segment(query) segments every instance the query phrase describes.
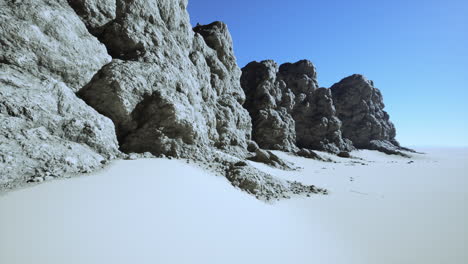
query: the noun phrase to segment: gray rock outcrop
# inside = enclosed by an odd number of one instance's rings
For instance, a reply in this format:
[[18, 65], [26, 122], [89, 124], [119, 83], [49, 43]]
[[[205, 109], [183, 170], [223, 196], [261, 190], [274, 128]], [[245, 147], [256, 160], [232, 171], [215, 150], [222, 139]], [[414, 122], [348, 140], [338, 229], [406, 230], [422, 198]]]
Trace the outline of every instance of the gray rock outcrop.
[[119, 153], [113, 125], [109, 119], [101, 115], [77, 97], [75, 93], [90, 80], [97, 70], [110, 61], [106, 49], [96, 38], [89, 34], [85, 26], [65, 0], [28, 0], [19, 2], [0, 0], [0, 7], [0, 149], [0, 189], [15, 187], [33, 177], [88, 172], [98, 168], [109, 159], [115, 158]]
[[264, 61], [260, 62], [254, 62], [250, 63], [242, 69], [243, 72], [241, 80], [241, 84], [246, 94], [246, 101], [243, 106], [248, 110], [252, 120], [252, 138], [263, 148], [276, 150], [293, 151], [296, 149], [296, 141], [295, 122], [291, 115], [294, 105], [294, 94], [287, 88], [285, 83], [277, 78], [278, 67], [276, 63], [272, 61]]
[[227, 26], [221, 22], [191, 27], [187, 10], [188, 0], [0, 0], [0, 191], [17, 187], [26, 182], [40, 182], [62, 176], [96, 170], [115, 158], [129, 158], [165, 156], [196, 160], [223, 173], [233, 185], [265, 200], [288, 197], [292, 194], [328, 193], [322, 189], [293, 182], [281, 181], [248, 165], [244, 160], [249, 159], [284, 169], [294, 169], [291, 164], [283, 161], [275, 154], [261, 148], [287, 151], [306, 157], [321, 159], [312, 149], [345, 154], [354, 147], [375, 149], [393, 154], [401, 154], [401, 148], [395, 138], [395, 129], [383, 107], [382, 96], [372, 83], [359, 75], [348, 77], [329, 89], [318, 87], [315, 66], [307, 60], [279, 65], [272, 61], [252, 62], [240, 71], [233, 50], [233, 42]]
[[347, 151], [352, 149], [351, 143], [343, 139], [341, 133], [341, 121], [336, 117], [336, 113], [330, 91], [325, 88], [319, 88], [317, 80], [317, 75], [315, 67], [309, 60], [302, 60], [295, 63], [286, 63], [280, 66], [279, 71], [279, 76], [293, 92], [295, 96], [295, 103], [292, 115], [296, 123], [297, 145], [301, 148], [306, 148], [322, 150], [334, 153], [338, 153], [343, 150]]
[[293, 64], [287, 63], [278, 67], [276, 63], [272, 61], [252, 62], [243, 68], [241, 83], [247, 98], [244, 106], [249, 112], [252, 118], [253, 128], [253, 137], [262, 148], [292, 151], [297, 149], [297, 147], [321, 150], [337, 153], [352, 149], [352, 144], [341, 137], [341, 122], [336, 116], [330, 89], [318, 88], [315, 68], [310, 61], [303, 60]]
[[244, 156], [247, 151], [247, 142], [250, 138], [251, 128], [250, 118], [246, 110], [241, 107], [245, 97], [239, 83], [241, 73], [233, 53], [232, 40], [226, 25], [220, 22], [191, 29], [186, 9], [186, 1], [128, 1], [118, 0], [116, 19], [104, 29], [102, 39], [115, 59], [96, 74], [90, 83], [80, 90], [79, 96], [102, 114], [112, 119], [116, 127], [121, 150], [125, 152], [150, 152], [156, 155], [162, 154], [176, 157], [197, 158], [207, 157], [204, 153], [213, 149], [219, 149], [238, 156]]
[[345, 78], [339, 82], [333, 85], [330, 89], [332, 93], [338, 117], [342, 122], [342, 126], [343, 136], [351, 140], [357, 148], [361, 148], [377, 150], [390, 154], [404, 154], [399, 151], [409, 149], [402, 149], [395, 138], [396, 134], [396, 130], [392, 122], [390, 122], [388, 113], [384, 111], [383, 97], [379, 89], [375, 88], [373, 82], [358, 74], [356, 74]]

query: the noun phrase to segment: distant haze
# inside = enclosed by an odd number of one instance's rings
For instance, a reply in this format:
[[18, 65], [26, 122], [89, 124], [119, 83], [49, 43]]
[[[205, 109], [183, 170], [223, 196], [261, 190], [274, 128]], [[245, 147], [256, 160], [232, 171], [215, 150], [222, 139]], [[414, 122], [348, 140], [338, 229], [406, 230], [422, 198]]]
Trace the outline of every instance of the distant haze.
[[272, 59], [280, 63], [309, 59], [317, 66], [319, 84], [325, 88], [353, 73], [360, 73], [372, 80], [383, 93], [386, 108], [397, 128], [397, 139], [404, 145], [423, 146], [468, 146], [468, 15], [468, 2], [464, 0], [432, 1], [369, 1], [317, 1], [295, 0], [286, 1], [272, 0], [241, 0], [235, 1], [193, 0], [188, 2], [192, 25], [197, 23], [206, 24], [219, 20], [227, 23], [233, 36], [236, 56], [241, 67], [254, 60]]

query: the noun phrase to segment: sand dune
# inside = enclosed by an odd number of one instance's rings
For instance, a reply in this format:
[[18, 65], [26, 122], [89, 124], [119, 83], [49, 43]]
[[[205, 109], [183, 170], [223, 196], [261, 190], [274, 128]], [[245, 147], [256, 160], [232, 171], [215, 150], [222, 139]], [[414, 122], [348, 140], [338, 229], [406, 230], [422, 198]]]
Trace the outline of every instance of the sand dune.
[[159, 159], [114, 162], [109, 168], [94, 175], [52, 182], [16, 191], [0, 197], [0, 263], [48, 263], [249, 263], [393, 263], [468, 263], [468, 172], [468, 149], [425, 149], [426, 155], [414, 155], [412, 160], [371, 151], [354, 151], [353, 155], [362, 159], [332, 158], [338, 163], [327, 163], [290, 156], [281, 152], [275, 153], [303, 168], [299, 171], [282, 171], [252, 162], [254, 166], [284, 179], [295, 180], [328, 188], [331, 194], [285, 200], [272, 204], [266, 204], [232, 187], [226, 179], [212, 174], [184, 161]]

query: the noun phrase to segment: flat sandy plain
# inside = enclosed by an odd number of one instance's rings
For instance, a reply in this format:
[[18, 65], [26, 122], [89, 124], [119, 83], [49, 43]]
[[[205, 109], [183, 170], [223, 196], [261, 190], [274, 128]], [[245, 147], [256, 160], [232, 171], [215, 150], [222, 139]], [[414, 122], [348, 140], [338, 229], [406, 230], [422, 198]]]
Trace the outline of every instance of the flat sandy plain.
[[180, 160], [154, 159], [115, 162], [105, 170], [88, 176], [53, 181], [0, 196], [0, 264], [33, 264], [172, 263], [259, 263], [406, 264], [468, 264], [468, 148], [417, 149], [427, 154], [416, 154], [410, 159], [364, 150], [352, 152], [358, 159], [332, 158], [338, 163], [326, 163], [292, 156], [279, 152], [275, 153], [303, 168], [298, 171], [281, 171], [261, 164], [251, 163], [259, 168], [284, 179], [295, 180], [329, 189], [330, 196], [297, 197], [269, 204], [260, 201], [230, 185], [227, 180]]

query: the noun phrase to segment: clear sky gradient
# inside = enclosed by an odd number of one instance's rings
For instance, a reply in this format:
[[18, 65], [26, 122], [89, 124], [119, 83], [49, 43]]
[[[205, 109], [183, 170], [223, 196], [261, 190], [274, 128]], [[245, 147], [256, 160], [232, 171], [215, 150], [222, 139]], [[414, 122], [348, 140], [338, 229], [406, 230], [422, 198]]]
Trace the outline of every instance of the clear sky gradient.
[[327, 87], [347, 76], [357, 73], [367, 76], [383, 92], [386, 108], [397, 128], [397, 138], [403, 145], [424, 146], [468, 146], [468, 0], [433, 1], [411, 0], [378, 1], [366, 0], [356, 1], [334, 0], [313, 1], [301, 0], [238, 0], [234, 1], [206, 0], [189, 0], [189, 10], [192, 24], [207, 24], [217, 20], [223, 21], [228, 25], [234, 40], [234, 49], [240, 68], [254, 60], [272, 59], [280, 63], [309, 59], [317, 66], [319, 86]]

